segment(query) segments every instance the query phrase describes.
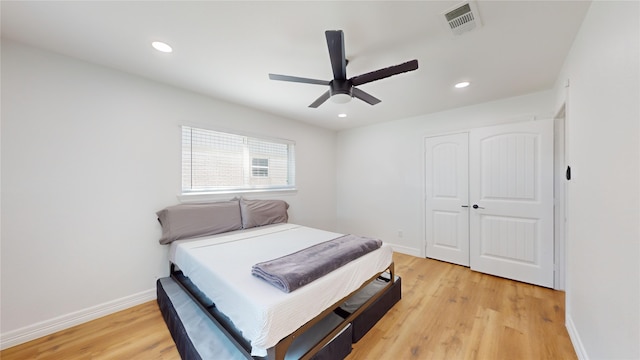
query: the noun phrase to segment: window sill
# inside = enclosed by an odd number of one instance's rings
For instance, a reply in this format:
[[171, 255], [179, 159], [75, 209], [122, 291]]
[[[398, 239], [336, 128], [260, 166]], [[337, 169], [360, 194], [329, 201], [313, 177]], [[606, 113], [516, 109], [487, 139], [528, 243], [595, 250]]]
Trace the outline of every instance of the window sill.
[[229, 200], [235, 196], [240, 196], [250, 194], [254, 197], [258, 198], [267, 196], [270, 197], [284, 195], [292, 195], [298, 192], [296, 188], [291, 188], [289, 189], [268, 189], [246, 190], [234, 190], [224, 191], [208, 192], [186, 193], [178, 194], [177, 198], [180, 203], [201, 203], [225, 200]]

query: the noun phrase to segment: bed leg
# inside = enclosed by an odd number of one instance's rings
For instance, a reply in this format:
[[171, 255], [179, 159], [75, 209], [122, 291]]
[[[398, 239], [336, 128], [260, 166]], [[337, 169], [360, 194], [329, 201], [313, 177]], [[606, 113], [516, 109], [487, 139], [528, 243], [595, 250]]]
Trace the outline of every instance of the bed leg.
[[394, 283], [395, 281], [395, 269], [394, 262], [392, 261], [389, 267], [389, 270], [391, 283]]

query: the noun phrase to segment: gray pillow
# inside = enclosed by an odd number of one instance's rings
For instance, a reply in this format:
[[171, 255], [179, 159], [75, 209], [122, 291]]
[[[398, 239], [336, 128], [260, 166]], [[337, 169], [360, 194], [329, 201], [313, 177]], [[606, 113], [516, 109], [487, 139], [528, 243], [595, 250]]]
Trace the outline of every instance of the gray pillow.
[[237, 230], [242, 228], [242, 223], [239, 204], [238, 200], [226, 201], [202, 204], [182, 204], [168, 207], [157, 212], [158, 219], [162, 227], [162, 238], [158, 241], [162, 244], [168, 244], [179, 239], [212, 235], [229, 231]]
[[252, 200], [240, 199], [240, 206], [242, 217], [242, 225], [245, 229], [258, 226], [261, 226], [278, 223], [286, 223], [288, 220], [287, 210], [289, 206], [284, 200]]

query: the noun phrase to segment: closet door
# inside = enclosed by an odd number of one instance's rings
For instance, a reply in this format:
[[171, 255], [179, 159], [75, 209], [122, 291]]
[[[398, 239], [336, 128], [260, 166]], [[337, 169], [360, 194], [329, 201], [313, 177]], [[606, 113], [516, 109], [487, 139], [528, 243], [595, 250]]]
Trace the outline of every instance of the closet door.
[[426, 219], [425, 224], [426, 256], [431, 258], [466, 266], [469, 266], [469, 248], [468, 195], [468, 133], [425, 138], [425, 210]]
[[536, 121], [476, 129], [470, 132], [469, 142], [470, 152], [469, 182], [470, 186], [470, 265], [472, 270], [548, 287], [553, 287], [554, 274], [553, 189], [553, 120]]

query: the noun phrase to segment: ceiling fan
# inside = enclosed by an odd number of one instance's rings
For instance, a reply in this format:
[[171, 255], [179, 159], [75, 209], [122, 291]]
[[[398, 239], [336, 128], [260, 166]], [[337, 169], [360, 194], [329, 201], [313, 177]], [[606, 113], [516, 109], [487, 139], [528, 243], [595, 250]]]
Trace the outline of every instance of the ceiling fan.
[[333, 80], [328, 81], [284, 75], [273, 74], [269, 74], [270, 80], [275, 80], [323, 85], [328, 85], [329, 89], [311, 104], [308, 106], [315, 109], [331, 97], [333, 101], [340, 103], [347, 103], [353, 96], [371, 105], [374, 105], [382, 101], [375, 97], [355, 87], [357, 86], [402, 73], [418, 69], [418, 60], [413, 60], [397, 65], [381, 69], [360, 75], [347, 79], [346, 74], [346, 68], [348, 61], [345, 54], [344, 39], [344, 35], [342, 30], [327, 30], [325, 33], [333, 74]]

